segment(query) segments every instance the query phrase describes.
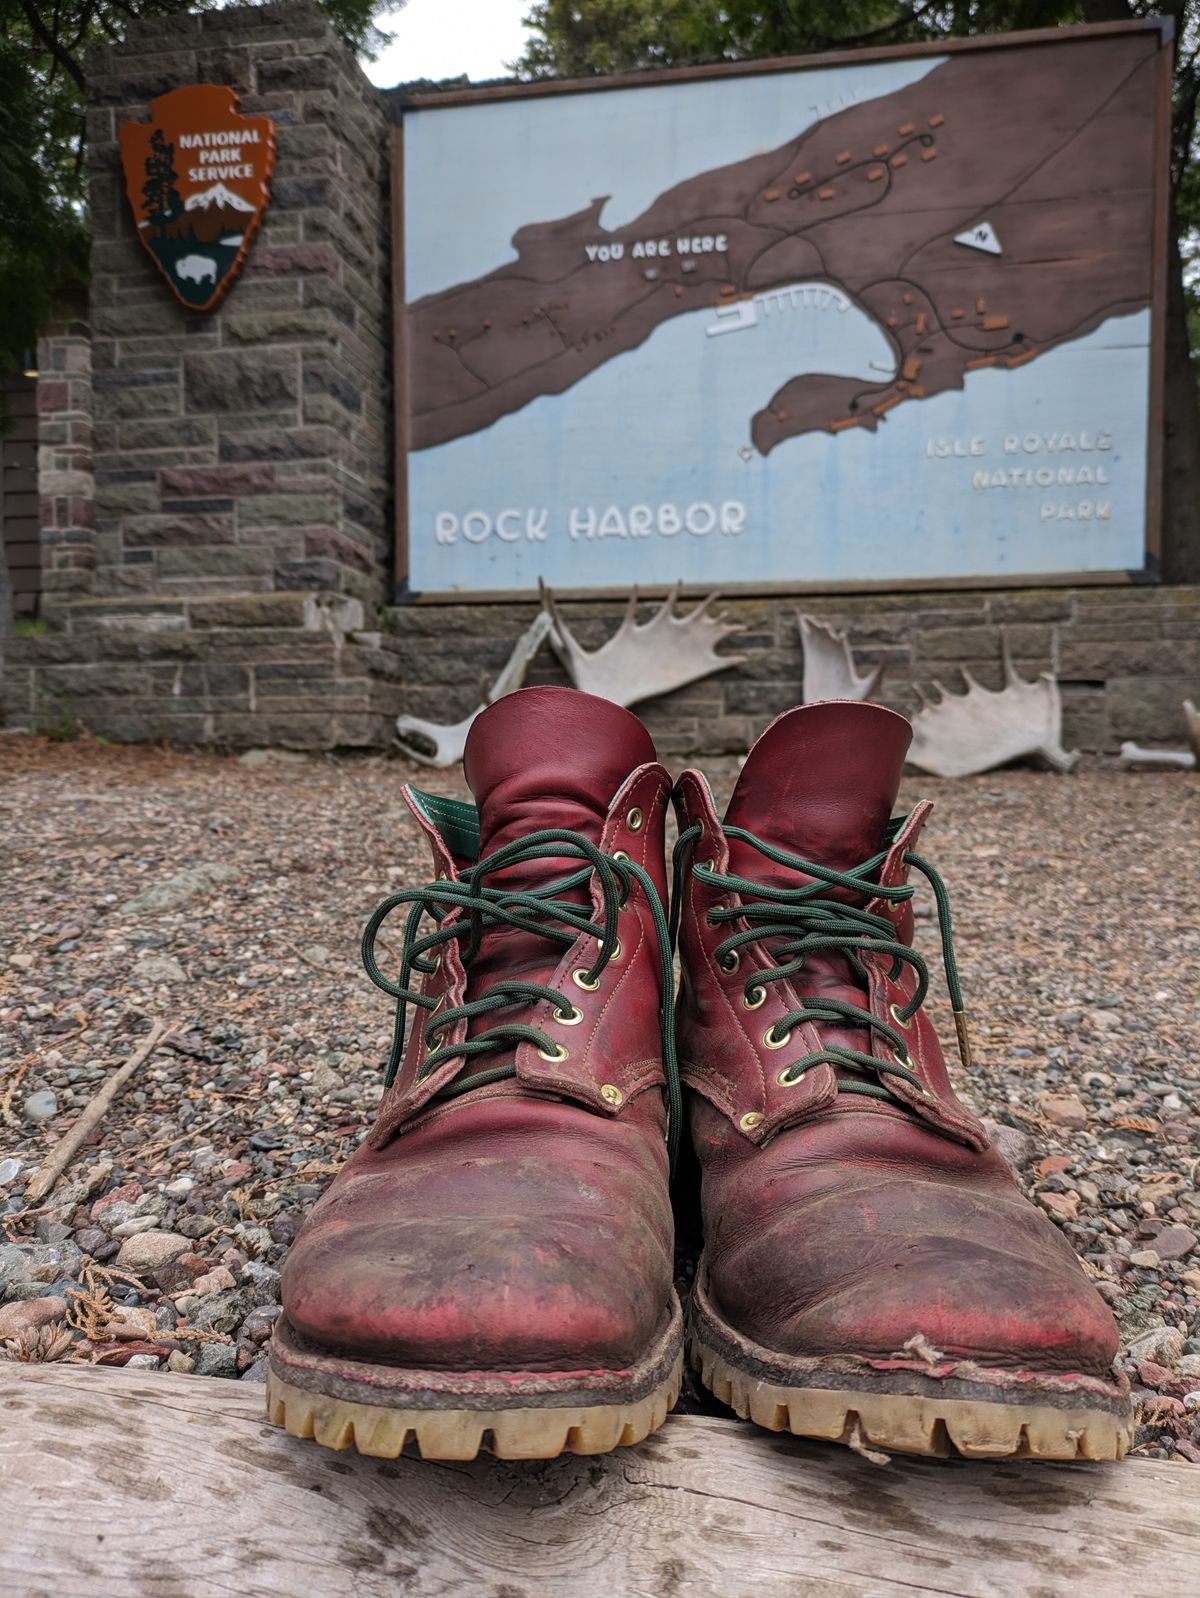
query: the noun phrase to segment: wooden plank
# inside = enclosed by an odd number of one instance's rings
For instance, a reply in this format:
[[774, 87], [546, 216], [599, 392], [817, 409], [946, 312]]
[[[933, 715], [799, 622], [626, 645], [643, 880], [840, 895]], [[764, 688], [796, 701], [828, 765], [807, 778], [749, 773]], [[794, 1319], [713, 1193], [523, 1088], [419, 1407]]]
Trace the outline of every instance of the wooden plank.
[[204, 1378], [81, 1367], [2, 1364], [0, 1376], [0, 1596], [52, 1594], [62, 1598], [300, 1598], [431, 1598], [466, 1593], [492, 1598], [918, 1598], [933, 1594], [963, 1598], [1138, 1598], [1200, 1591], [1200, 1471], [1161, 1461], [1130, 1461], [1114, 1466], [895, 1460], [881, 1468], [844, 1449], [779, 1437], [730, 1421], [677, 1415], [648, 1443], [595, 1460], [569, 1458], [547, 1464], [380, 1462], [295, 1441], [264, 1422], [262, 1387]]
[[[1064, 587], [1083, 588], [1131, 584], [1140, 577], [1126, 570], [1087, 573], [1003, 574], [936, 579], [929, 577], [879, 580], [867, 579], [808, 583], [800, 581], [741, 583], [723, 583], [717, 586], [721, 597], [730, 600], [811, 596], [834, 597], [839, 595], [955, 592], [998, 589]], [[436, 591], [404, 594], [396, 602], [423, 605], [455, 605], [489, 603], [537, 604], [539, 595], [535, 589]], [[628, 600], [630, 589], [603, 587], [579, 589], [553, 589], [556, 601]], [[701, 598], [714, 591], [712, 582], [685, 582], [680, 589], [682, 599]], [[645, 601], [666, 597], [673, 584], [638, 585], [638, 595]]]

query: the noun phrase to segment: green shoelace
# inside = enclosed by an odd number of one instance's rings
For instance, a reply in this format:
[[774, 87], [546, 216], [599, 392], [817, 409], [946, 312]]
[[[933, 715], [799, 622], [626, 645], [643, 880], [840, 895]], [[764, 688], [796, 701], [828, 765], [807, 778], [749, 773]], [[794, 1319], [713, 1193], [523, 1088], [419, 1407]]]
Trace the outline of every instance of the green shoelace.
[[[925, 1091], [913, 1070], [903, 1032], [926, 997], [930, 979], [925, 959], [912, 947], [896, 939], [894, 926], [886, 917], [824, 895], [829, 888], [838, 888], [900, 904], [914, 897], [913, 886], [882, 887], [872, 879], [888, 855], [886, 849], [847, 872], [831, 869], [778, 849], [738, 826], [725, 826], [725, 835], [745, 843], [769, 860], [815, 880], [793, 888], [772, 887], [738, 875], [718, 873], [710, 864], [693, 864], [693, 875], [719, 892], [739, 894], [740, 905], [709, 910], [710, 925], [745, 923], [716, 946], [713, 952], [726, 971], [736, 970], [744, 945], [772, 939], [773, 967], [749, 972], [742, 991], [746, 1009], [757, 1009], [767, 996], [768, 985], [801, 975], [810, 954], [833, 953], [842, 957], [866, 988], [870, 979], [860, 956], [872, 952], [892, 955], [889, 980], [896, 981], [905, 965], [912, 967], [917, 977], [915, 992], [904, 1006], [891, 1006], [892, 1021], [885, 1021], [860, 1005], [834, 998], [809, 997], [778, 1019], [765, 1035], [768, 1048], [785, 1048], [792, 1028], [805, 1023], [844, 1024], [883, 1034], [894, 1056], [891, 1062], [856, 1049], [828, 1044], [793, 1061], [780, 1074], [781, 1082], [793, 1083], [822, 1062], [883, 1080], [838, 1079], [838, 1092], [870, 1096], [906, 1106], [887, 1088], [887, 1076], [899, 1076]], [[964, 1067], [970, 1068], [970, 1052], [953, 942], [949, 896], [937, 871], [919, 855], [907, 850], [903, 859], [926, 877], [935, 894], [945, 971]], [[674, 882], [671, 929], [672, 943], [677, 939], [684, 853], [703, 832], [698, 823], [681, 834], [673, 854]], [[890, 844], [904, 825], [903, 819], [889, 823], [885, 838]]]
[[[406, 1019], [410, 1004], [431, 1013], [423, 1031], [427, 1050], [417, 1080], [422, 1080], [448, 1059], [472, 1058], [529, 1041], [550, 1061], [566, 1059], [566, 1049], [540, 1029], [524, 1022], [504, 1021], [458, 1043], [438, 1044], [438, 1036], [458, 1022], [537, 1002], [552, 1003], [561, 1019], [572, 1022], [579, 1014], [567, 996], [539, 982], [503, 979], [462, 1004], [447, 1008], [410, 985], [414, 973], [429, 975], [438, 970], [442, 946], [457, 940], [464, 967], [468, 969], [489, 929], [504, 927], [535, 933], [568, 948], [583, 934], [598, 940], [594, 961], [573, 974], [581, 990], [592, 991], [618, 947], [618, 916], [635, 884], [644, 891], [653, 921], [660, 960], [662, 986], [661, 1027], [668, 1096], [668, 1137], [673, 1167], [681, 1131], [682, 1103], [675, 1047], [671, 931], [655, 885], [645, 869], [629, 859], [605, 854], [583, 835], [566, 829], [543, 829], [499, 849], [463, 872], [457, 882], [446, 879], [388, 896], [372, 915], [363, 933], [362, 960], [370, 980], [396, 1001], [396, 1022], [384, 1085], [391, 1086], [403, 1057]], [[527, 889], [491, 886], [486, 878], [509, 867], [552, 857], [583, 861], [579, 869], [550, 883]], [[393, 983], [380, 968], [375, 953], [376, 939], [389, 914], [408, 905], [399, 981]], [[515, 1065], [505, 1064], [458, 1077], [433, 1097], [438, 1100], [454, 1098], [489, 1083], [517, 1076]], [[603, 900], [601, 922], [591, 920], [584, 904], [562, 897], [588, 884], [596, 876]], [[428, 916], [434, 929], [421, 933], [421, 921]]]

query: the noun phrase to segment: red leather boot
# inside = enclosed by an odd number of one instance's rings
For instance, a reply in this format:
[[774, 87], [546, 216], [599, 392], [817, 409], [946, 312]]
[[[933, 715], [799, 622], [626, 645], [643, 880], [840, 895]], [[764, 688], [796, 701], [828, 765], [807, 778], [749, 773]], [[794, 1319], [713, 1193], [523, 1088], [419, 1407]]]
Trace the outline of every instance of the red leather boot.
[[[368, 972], [399, 1004], [393, 1059], [374, 1129], [316, 1206], [288, 1255], [268, 1379], [268, 1413], [295, 1435], [388, 1458], [414, 1440], [424, 1458], [472, 1459], [482, 1446], [507, 1459], [598, 1453], [641, 1440], [662, 1423], [679, 1390], [683, 1322], [672, 1284], [673, 1229], [668, 1187], [668, 1119], [680, 1102], [671, 1046], [671, 954], [665, 911], [664, 821], [671, 785], [643, 725], [625, 709], [570, 689], [533, 688], [502, 698], [478, 718], [467, 741], [463, 767], [479, 808], [406, 788], [405, 799], [430, 842], [434, 881], [390, 897], [372, 917], [363, 940]], [[393, 982], [376, 965], [376, 933], [393, 910], [408, 913]], [[405, 1008], [416, 1016], [401, 1060]]]
[[930, 805], [890, 822], [911, 730], [905, 719], [873, 704], [828, 701], [778, 717], [754, 745], [722, 823], [703, 778], [690, 771], [678, 783], [680, 888], [677, 897], [683, 975], [678, 1049], [701, 1178], [705, 1245], [689, 1319], [690, 1354], [715, 1396], [768, 1429], [913, 1453], [1113, 1459], [1127, 1451], [1133, 1429], [1128, 1385], [1112, 1373], [1118, 1330], [1066, 1240], [1021, 1194], [978, 1120], [955, 1099], [925, 1003], [925, 960], [911, 948], [913, 884], [934, 888], [964, 1064], [969, 1064], [944, 888], [915, 850]]

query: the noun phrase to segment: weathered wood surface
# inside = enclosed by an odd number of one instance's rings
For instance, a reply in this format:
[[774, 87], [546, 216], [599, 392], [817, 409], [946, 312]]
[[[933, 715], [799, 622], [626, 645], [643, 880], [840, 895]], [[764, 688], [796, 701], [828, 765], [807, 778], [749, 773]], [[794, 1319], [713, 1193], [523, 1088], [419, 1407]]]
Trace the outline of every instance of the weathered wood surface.
[[877, 1467], [844, 1449], [774, 1437], [730, 1421], [676, 1416], [647, 1444], [596, 1460], [572, 1459], [546, 1464], [377, 1462], [295, 1441], [264, 1423], [262, 1387], [194, 1377], [77, 1367], [0, 1365], [0, 1593], [6, 1598], [395, 1598], [598, 1598], [919, 1598], [926, 1594], [1000, 1598], [1192, 1598], [1200, 1592], [1200, 1469], [1149, 1461], [1110, 1466], [901, 1461]]

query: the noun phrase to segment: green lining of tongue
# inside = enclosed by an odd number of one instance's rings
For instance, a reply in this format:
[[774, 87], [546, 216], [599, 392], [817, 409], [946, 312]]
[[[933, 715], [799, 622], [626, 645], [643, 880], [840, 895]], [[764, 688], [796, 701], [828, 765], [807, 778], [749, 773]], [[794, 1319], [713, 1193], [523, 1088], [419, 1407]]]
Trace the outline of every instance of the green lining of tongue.
[[429, 823], [437, 830], [452, 853], [457, 859], [478, 860], [481, 840], [478, 810], [474, 804], [428, 793], [409, 785], [408, 792]]

